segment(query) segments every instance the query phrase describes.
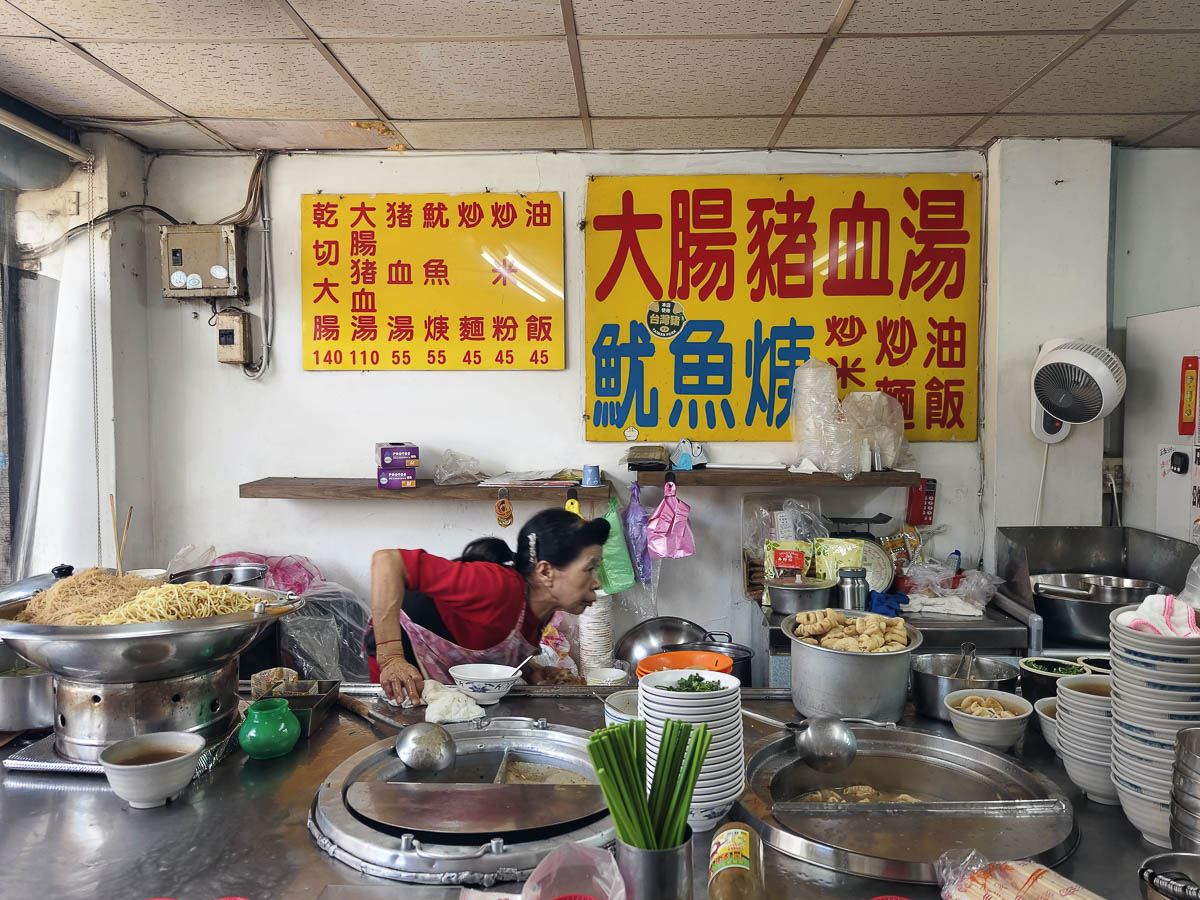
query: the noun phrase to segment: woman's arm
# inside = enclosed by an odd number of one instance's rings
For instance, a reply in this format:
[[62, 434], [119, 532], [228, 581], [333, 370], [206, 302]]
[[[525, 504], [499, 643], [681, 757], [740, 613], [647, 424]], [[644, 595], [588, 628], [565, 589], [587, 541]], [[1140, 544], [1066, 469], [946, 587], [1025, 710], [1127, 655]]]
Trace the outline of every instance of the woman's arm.
[[375, 632], [381, 685], [386, 695], [397, 702], [402, 701], [406, 692], [413, 704], [421, 703], [422, 676], [419, 670], [403, 657], [402, 628], [399, 617], [405, 591], [406, 572], [402, 556], [398, 550], [380, 550], [373, 553], [371, 571], [371, 600], [373, 623]]

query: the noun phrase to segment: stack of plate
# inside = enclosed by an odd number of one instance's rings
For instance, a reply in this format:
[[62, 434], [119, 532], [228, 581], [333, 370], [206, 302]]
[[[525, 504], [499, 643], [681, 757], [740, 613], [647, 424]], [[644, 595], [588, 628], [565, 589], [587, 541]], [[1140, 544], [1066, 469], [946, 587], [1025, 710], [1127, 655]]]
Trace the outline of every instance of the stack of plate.
[[[1113, 711], [1113, 778], [1127, 816], [1150, 842], [1170, 848], [1172, 777], [1177, 732], [1200, 723], [1200, 637], [1185, 638], [1135, 631], [1118, 622], [1119, 615], [1137, 607], [1114, 610], [1110, 617]], [[1200, 835], [1200, 820], [1191, 830]]]
[[668, 670], [648, 674], [640, 679], [638, 714], [647, 724], [647, 777], [652, 777], [666, 720], [671, 719], [694, 725], [705, 723], [712, 739], [696, 785], [688, 815], [688, 823], [697, 834], [709, 831], [727, 814], [743, 790], [745, 778], [740, 682], [730, 674], [711, 672], [700, 673], [706, 681], [716, 681], [722, 686], [719, 690], [707, 692], [675, 692], [665, 688], [694, 673]]
[[1119, 801], [1117, 790], [1111, 778], [1111, 749], [1112, 737], [1111, 682], [1108, 676], [1079, 675], [1060, 678], [1057, 685], [1056, 737], [1058, 754], [1063, 760], [1068, 776], [1092, 801], [1115, 806]]
[[614, 645], [612, 599], [608, 594], [598, 591], [594, 603], [578, 616], [579, 640], [579, 652], [581, 668], [585, 677], [590, 669], [613, 668], [613, 653]]
[[1192, 727], [1181, 730], [1177, 735], [1171, 797], [1170, 822], [1171, 847], [1190, 852], [1200, 852], [1200, 727]]

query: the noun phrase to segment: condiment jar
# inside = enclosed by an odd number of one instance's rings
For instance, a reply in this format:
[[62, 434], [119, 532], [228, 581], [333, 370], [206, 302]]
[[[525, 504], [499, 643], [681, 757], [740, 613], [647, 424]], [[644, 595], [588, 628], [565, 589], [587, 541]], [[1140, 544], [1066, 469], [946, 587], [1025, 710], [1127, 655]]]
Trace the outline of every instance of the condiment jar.
[[854, 611], [866, 611], [867, 607], [868, 588], [865, 568], [857, 567], [839, 568], [839, 581], [837, 587], [837, 598], [838, 606], [842, 609]]
[[247, 709], [246, 718], [238, 732], [239, 744], [254, 759], [268, 759], [283, 756], [292, 750], [299, 738], [300, 728], [299, 720], [291, 710], [286, 699], [278, 698], [263, 698], [252, 703]]

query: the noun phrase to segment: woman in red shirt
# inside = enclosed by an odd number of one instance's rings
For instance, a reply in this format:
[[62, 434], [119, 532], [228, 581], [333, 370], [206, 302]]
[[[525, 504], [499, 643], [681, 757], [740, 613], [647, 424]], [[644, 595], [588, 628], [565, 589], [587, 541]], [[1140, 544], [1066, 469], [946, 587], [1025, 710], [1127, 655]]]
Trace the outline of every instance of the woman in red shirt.
[[[371, 597], [380, 681], [386, 696], [398, 702], [406, 695], [419, 704], [425, 677], [450, 684], [449, 667], [466, 663], [490, 663], [514, 666], [539, 649], [541, 629], [557, 610], [580, 614], [594, 601], [599, 582], [597, 572], [610, 524], [604, 519], [585, 520], [565, 509], [551, 508], [534, 515], [519, 531], [516, 554], [501, 538], [484, 538], [471, 542], [458, 560], [451, 561], [419, 550], [379, 550], [372, 558]], [[556, 680], [555, 669], [528, 664], [524, 676], [533, 684]], [[426, 598], [420, 625], [404, 607], [411, 601], [415, 613], [416, 593]], [[405, 658], [405, 637], [413, 650], [414, 660]]]

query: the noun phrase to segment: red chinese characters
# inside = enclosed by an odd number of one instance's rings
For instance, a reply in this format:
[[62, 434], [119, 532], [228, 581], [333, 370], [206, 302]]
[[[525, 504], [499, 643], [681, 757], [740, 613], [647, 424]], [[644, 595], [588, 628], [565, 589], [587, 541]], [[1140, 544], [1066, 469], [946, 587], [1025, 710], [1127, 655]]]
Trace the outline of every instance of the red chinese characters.
[[496, 262], [498, 263], [492, 267], [492, 272], [495, 276], [491, 282], [493, 285], [498, 284], [502, 286], [507, 286], [510, 280], [515, 274], [517, 269], [515, 264], [508, 256]]
[[[790, 189], [783, 200], [776, 201], [773, 197], [753, 198], [746, 202], [751, 215], [747, 223], [749, 238], [747, 249], [751, 259], [747, 273], [747, 283], [751, 285], [750, 298], [755, 303], [769, 295], [782, 298], [805, 298], [813, 296], [813, 275], [816, 223], [810, 220], [815, 200], [811, 197], [798, 202]], [[776, 214], [776, 218], [766, 218], [771, 211]]]
[[671, 272], [668, 294], [673, 299], [688, 299], [691, 287], [696, 287], [698, 298], [702, 301], [715, 294], [717, 300], [729, 300], [733, 291], [734, 249], [736, 238], [732, 230], [732, 191], [728, 188], [704, 188], [691, 191], [677, 190], [671, 192]]
[[905, 422], [905, 430], [915, 428], [914, 417], [916, 380], [912, 379], [900, 379], [884, 378], [877, 381], [875, 385], [877, 389], [894, 397], [900, 403]]
[[446, 215], [448, 209], [446, 204], [442, 202], [432, 202], [426, 202], [423, 206], [423, 228], [448, 228], [450, 223]]
[[449, 341], [449, 320], [447, 316], [440, 315], [438, 316], [427, 316], [425, 320], [425, 341]]
[[376, 304], [375, 291], [361, 290], [351, 294], [351, 311], [355, 313], [376, 313]]
[[314, 241], [313, 249], [314, 255], [314, 261], [317, 266], [336, 266], [339, 262], [339, 241], [335, 240], [318, 240]]
[[385, 209], [386, 217], [386, 224], [388, 228], [407, 228], [411, 227], [412, 219], [412, 205], [406, 202], [388, 202]]
[[907, 252], [899, 295], [902, 299], [924, 288], [924, 300], [932, 300], [942, 289], [946, 298], [955, 299], [961, 296], [964, 283], [966, 263], [966, 246], [969, 241], [969, 232], [965, 230], [965, 198], [962, 190], [923, 190], [919, 195], [910, 188], [904, 188], [904, 199], [907, 205], [919, 214], [916, 226], [907, 215], [901, 221], [902, 232], [917, 243], [918, 249]]
[[338, 341], [340, 333], [339, 317], [335, 314], [329, 315], [317, 315], [313, 317], [314, 326], [313, 341]]
[[866, 333], [866, 326], [861, 318], [853, 315], [847, 316], [832, 315], [826, 319], [827, 333], [826, 346], [831, 346], [835, 344], [842, 347], [852, 346], [858, 343]]
[[552, 209], [551, 204], [545, 201], [534, 201], [526, 200], [526, 227], [549, 227], [552, 223]]
[[470, 341], [479, 342], [484, 340], [484, 318], [481, 316], [464, 316], [459, 318], [459, 337], [460, 341]]
[[484, 214], [482, 206], [477, 202], [459, 202], [458, 206], [459, 226], [463, 228], [476, 228], [483, 220]]
[[517, 217], [516, 207], [510, 202], [493, 202], [491, 205], [491, 214], [492, 226], [496, 228], [507, 228], [514, 224]]
[[964, 427], [963, 413], [965, 380], [959, 379], [941, 379], [935, 376], [925, 383], [926, 429], [938, 428], [949, 429]]
[[387, 318], [389, 331], [387, 340], [393, 342], [413, 341], [414, 335], [413, 318], [409, 315], [391, 315]]
[[375, 232], [372, 230], [355, 230], [351, 232], [350, 254], [353, 256], [375, 256], [377, 246]]
[[619, 214], [598, 215], [593, 218], [592, 227], [596, 232], [617, 231], [620, 235], [617, 249], [606, 273], [597, 286], [594, 299], [602, 302], [613, 290], [623, 270], [626, 260], [631, 257], [644, 287], [654, 299], [659, 300], [663, 294], [662, 288], [651, 269], [639, 241], [638, 232], [645, 230], [658, 230], [662, 228], [662, 216], [652, 213], [635, 213], [633, 193], [627, 190], [622, 194], [622, 210]]
[[900, 366], [907, 362], [912, 355], [917, 344], [916, 334], [912, 323], [907, 317], [901, 316], [894, 319], [885, 316], [876, 322], [876, 332], [880, 348], [875, 361], [877, 365], [885, 362], [890, 366]]
[[375, 224], [368, 214], [374, 212], [376, 208], [372, 206], [367, 206], [365, 202], [360, 205], [351, 206], [350, 210], [357, 214], [354, 220], [350, 223], [350, 227], [353, 229], [361, 222], [365, 220], [367, 224], [371, 229], [375, 229]]
[[377, 339], [378, 333], [378, 329], [375, 315], [354, 315], [351, 320], [352, 330], [351, 341], [373, 341]]
[[962, 368], [966, 366], [967, 332], [965, 323], [956, 321], [953, 315], [946, 322], [940, 322], [931, 317], [928, 319], [931, 330], [926, 336], [931, 345], [923, 364], [924, 368], [930, 368], [932, 362], [939, 368]]
[[841, 390], [847, 390], [853, 384], [860, 388], [867, 386], [859, 376], [866, 373], [866, 367], [862, 365], [862, 357], [857, 357], [851, 362], [848, 356], [842, 355], [840, 362], [831, 356], [826, 361], [835, 368]]
[[866, 208], [864, 192], [858, 190], [850, 207], [834, 209], [830, 216], [830, 230], [826, 280], [822, 289], [827, 296], [889, 296], [893, 286], [888, 274], [890, 216], [885, 208]]
[[388, 284], [396, 285], [401, 284], [407, 285], [412, 284], [411, 264], [404, 262], [401, 260], [397, 260], [389, 264], [388, 269]]
[[531, 315], [526, 318], [527, 332], [527, 340], [531, 342], [547, 342], [552, 340], [552, 317], [548, 316], [539, 316]]
[[511, 315], [501, 316], [497, 315], [492, 317], [492, 336], [493, 340], [505, 342], [516, 341], [518, 324], [515, 318]]
[[376, 280], [377, 264], [374, 259], [354, 257], [351, 261], [351, 284], [358, 285], [374, 285]]
[[318, 303], [324, 299], [329, 299], [335, 304], [340, 302], [333, 292], [333, 288], [339, 287], [339, 283], [330, 281], [327, 277], [319, 282], [313, 282], [312, 287], [319, 290], [317, 296], [313, 299], [313, 303]]
[[330, 201], [318, 201], [313, 204], [312, 211], [312, 224], [318, 228], [333, 228], [338, 227], [338, 204]]
[[428, 285], [431, 284], [446, 285], [450, 283], [447, 264], [445, 260], [440, 258], [435, 258], [425, 262], [423, 267], [424, 271], [424, 284]]

